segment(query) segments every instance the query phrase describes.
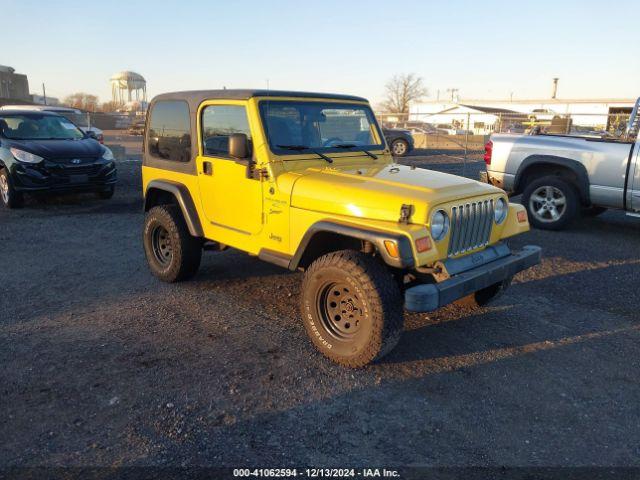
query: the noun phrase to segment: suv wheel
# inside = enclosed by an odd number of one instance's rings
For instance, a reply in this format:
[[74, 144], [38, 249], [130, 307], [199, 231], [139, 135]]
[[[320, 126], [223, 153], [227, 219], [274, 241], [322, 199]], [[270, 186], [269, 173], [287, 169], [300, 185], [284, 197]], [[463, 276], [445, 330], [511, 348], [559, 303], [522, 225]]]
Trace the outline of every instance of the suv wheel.
[[575, 187], [561, 178], [549, 176], [535, 179], [523, 191], [522, 202], [527, 210], [531, 224], [538, 229], [557, 230], [565, 228], [576, 216], [579, 210], [579, 199]]
[[407, 141], [400, 139], [396, 139], [398, 140], [393, 141], [391, 148], [394, 156], [405, 156], [408, 152], [408, 150], [409, 146]]
[[179, 207], [174, 205], [161, 205], [153, 208], [146, 214], [144, 227], [143, 240], [145, 252], [150, 270], [155, 276], [166, 282], [174, 282], [190, 278], [196, 274], [200, 264], [202, 252], [202, 243], [201, 239], [191, 236], [189, 232]]
[[16, 208], [21, 206], [23, 202], [23, 194], [15, 191], [13, 187], [11, 179], [6, 169], [0, 169], [0, 199], [5, 207], [10, 208]]
[[457, 301], [461, 306], [474, 308], [486, 306], [492, 303], [496, 300], [499, 299], [511, 284], [512, 277], [510, 277], [501, 282], [496, 283], [469, 295]]
[[104, 190], [102, 190], [97, 192], [98, 197], [102, 199], [110, 199], [114, 196], [115, 190], [115, 186], [111, 186]]
[[403, 304], [400, 291], [391, 273], [376, 259], [363, 253], [352, 250], [344, 250], [325, 255], [315, 260], [305, 273], [302, 285], [301, 309], [306, 330], [316, 348], [334, 362], [349, 367], [361, 367], [384, 356], [393, 349], [399, 340], [403, 324]]

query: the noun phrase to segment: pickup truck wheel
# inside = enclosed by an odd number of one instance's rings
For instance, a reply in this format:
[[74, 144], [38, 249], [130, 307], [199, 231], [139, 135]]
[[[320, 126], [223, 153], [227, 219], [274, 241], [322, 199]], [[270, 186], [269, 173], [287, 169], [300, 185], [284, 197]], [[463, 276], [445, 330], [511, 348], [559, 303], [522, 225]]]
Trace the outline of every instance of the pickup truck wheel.
[[392, 142], [391, 148], [394, 156], [401, 156], [399, 157], [405, 156], [408, 152], [408, 148], [409, 146], [407, 141], [400, 139], [398, 139]]
[[23, 196], [21, 192], [16, 192], [12, 184], [11, 179], [6, 169], [2, 168], [0, 171], [0, 199], [5, 207], [12, 209], [22, 206], [23, 202]]
[[524, 190], [522, 200], [529, 216], [530, 223], [538, 229], [559, 230], [564, 228], [577, 216], [579, 209], [579, 199], [575, 188], [569, 182], [557, 177], [547, 176], [533, 180]]
[[381, 358], [393, 349], [399, 340], [403, 324], [403, 305], [400, 290], [391, 273], [376, 259], [363, 253], [351, 250], [344, 250], [325, 255], [315, 260], [305, 273], [302, 285], [301, 310], [306, 331], [317, 349], [334, 362], [347, 367], [361, 367]]
[[588, 217], [595, 217], [607, 211], [607, 208], [603, 207], [593, 206], [585, 208], [582, 211], [582, 215]]
[[143, 235], [143, 242], [146, 256], [150, 270], [157, 277], [166, 282], [174, 282], [188, 279], [195, 275], [199, 267], [202, 253], [202, 243], [201, 239], [191, 236], [179, 208], [174, 205], [161, 205], [153, 208], [146, 214]]

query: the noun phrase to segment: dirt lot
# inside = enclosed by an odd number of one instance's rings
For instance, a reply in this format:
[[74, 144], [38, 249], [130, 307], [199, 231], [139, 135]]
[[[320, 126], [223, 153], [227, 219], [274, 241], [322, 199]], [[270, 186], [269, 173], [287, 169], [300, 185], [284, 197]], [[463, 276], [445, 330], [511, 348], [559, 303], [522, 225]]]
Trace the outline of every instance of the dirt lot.
[[[142, 223], [139, 162], [121, 163], [119, 190], [110, 202], [87, 196], [60, 197], [41, 203], [30, 201], [22, 210], [0, 212], [2, 256], [0, 263], [0, 465], [117, 466], [123, 465], [326, 466], [475, 465], [504, 466], [640, 465], [639, 313], [640, 222], [613, 211], [557, 234], [533, 231], [511, 242], [513, 247], [536, 243], [544, 248], [544, 263], [519, 277], [506, 296], [494, 306], [473, 313], [454, 306], [430, 315], [407, 315], [405, 332], [397, 349], [380, 363], [355, 372], [335, 366], [315, 352], [306, 338], [296, 307], [300, 277], [236, 252], [208, 253], [195, 280], [178, 285], [162, 285], [147, 272], [140, 241]], [[407, 162], [451, 172], [463, 171], [457, 157], [413, 157]], [[475, 175], [481, 163], [468, 165], [466, 174]]]

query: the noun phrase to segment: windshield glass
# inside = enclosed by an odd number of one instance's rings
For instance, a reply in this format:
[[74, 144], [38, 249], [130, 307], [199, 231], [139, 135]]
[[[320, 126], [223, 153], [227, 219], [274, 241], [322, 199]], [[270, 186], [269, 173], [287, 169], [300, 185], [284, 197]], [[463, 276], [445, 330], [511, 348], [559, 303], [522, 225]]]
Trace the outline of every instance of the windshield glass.
[[88, 126], [87, 115], [82, 113], [62, 111], [56, 113], [63, 116], [69, 120], [76, 125], [83, 128]]
[[368, 106], [353, 104], [322, 102], [284, 101], [261, 101], [260, 106], [261, 115], [271, 150], [281, 155], [301, 153], [306, 149], [325, 152], [342, 151], [346, 148], [361, 149], [383, 149], [384, 145], [373, 114]]
[[0, 131], [6, 138], [18, 140], [40, 140], [53, 139], [57, 140], [70, 139], [75, 140], [84, 138], [84, 134], [72, 123], [64, 117], [55, 115], [46, 115], [30, 114], [28, 115], [22, 115], [0, 116]]

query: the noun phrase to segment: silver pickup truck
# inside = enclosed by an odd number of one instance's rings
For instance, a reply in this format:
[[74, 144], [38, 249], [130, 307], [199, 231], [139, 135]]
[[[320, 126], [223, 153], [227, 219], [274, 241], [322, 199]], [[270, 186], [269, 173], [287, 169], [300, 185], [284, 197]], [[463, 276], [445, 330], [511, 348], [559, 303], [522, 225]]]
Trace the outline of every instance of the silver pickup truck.
[[482, 173], [485, 181], [514, 195], [522, 194], [522, 203], [527, 210], [531, 224], [537, 228], [555, 230], [564, 228], [581, 213], [594, 216], [610, 208], [623, 209], [630, 215], [640, 216], [640, 146], [638, 142], [638, 131], [640, 124], [639, 98], [631, 114], [626, 133], [619, 139], [611, 139], [539, 134], [525, 135], [493, 134], [485, 147], [486, 174]]

